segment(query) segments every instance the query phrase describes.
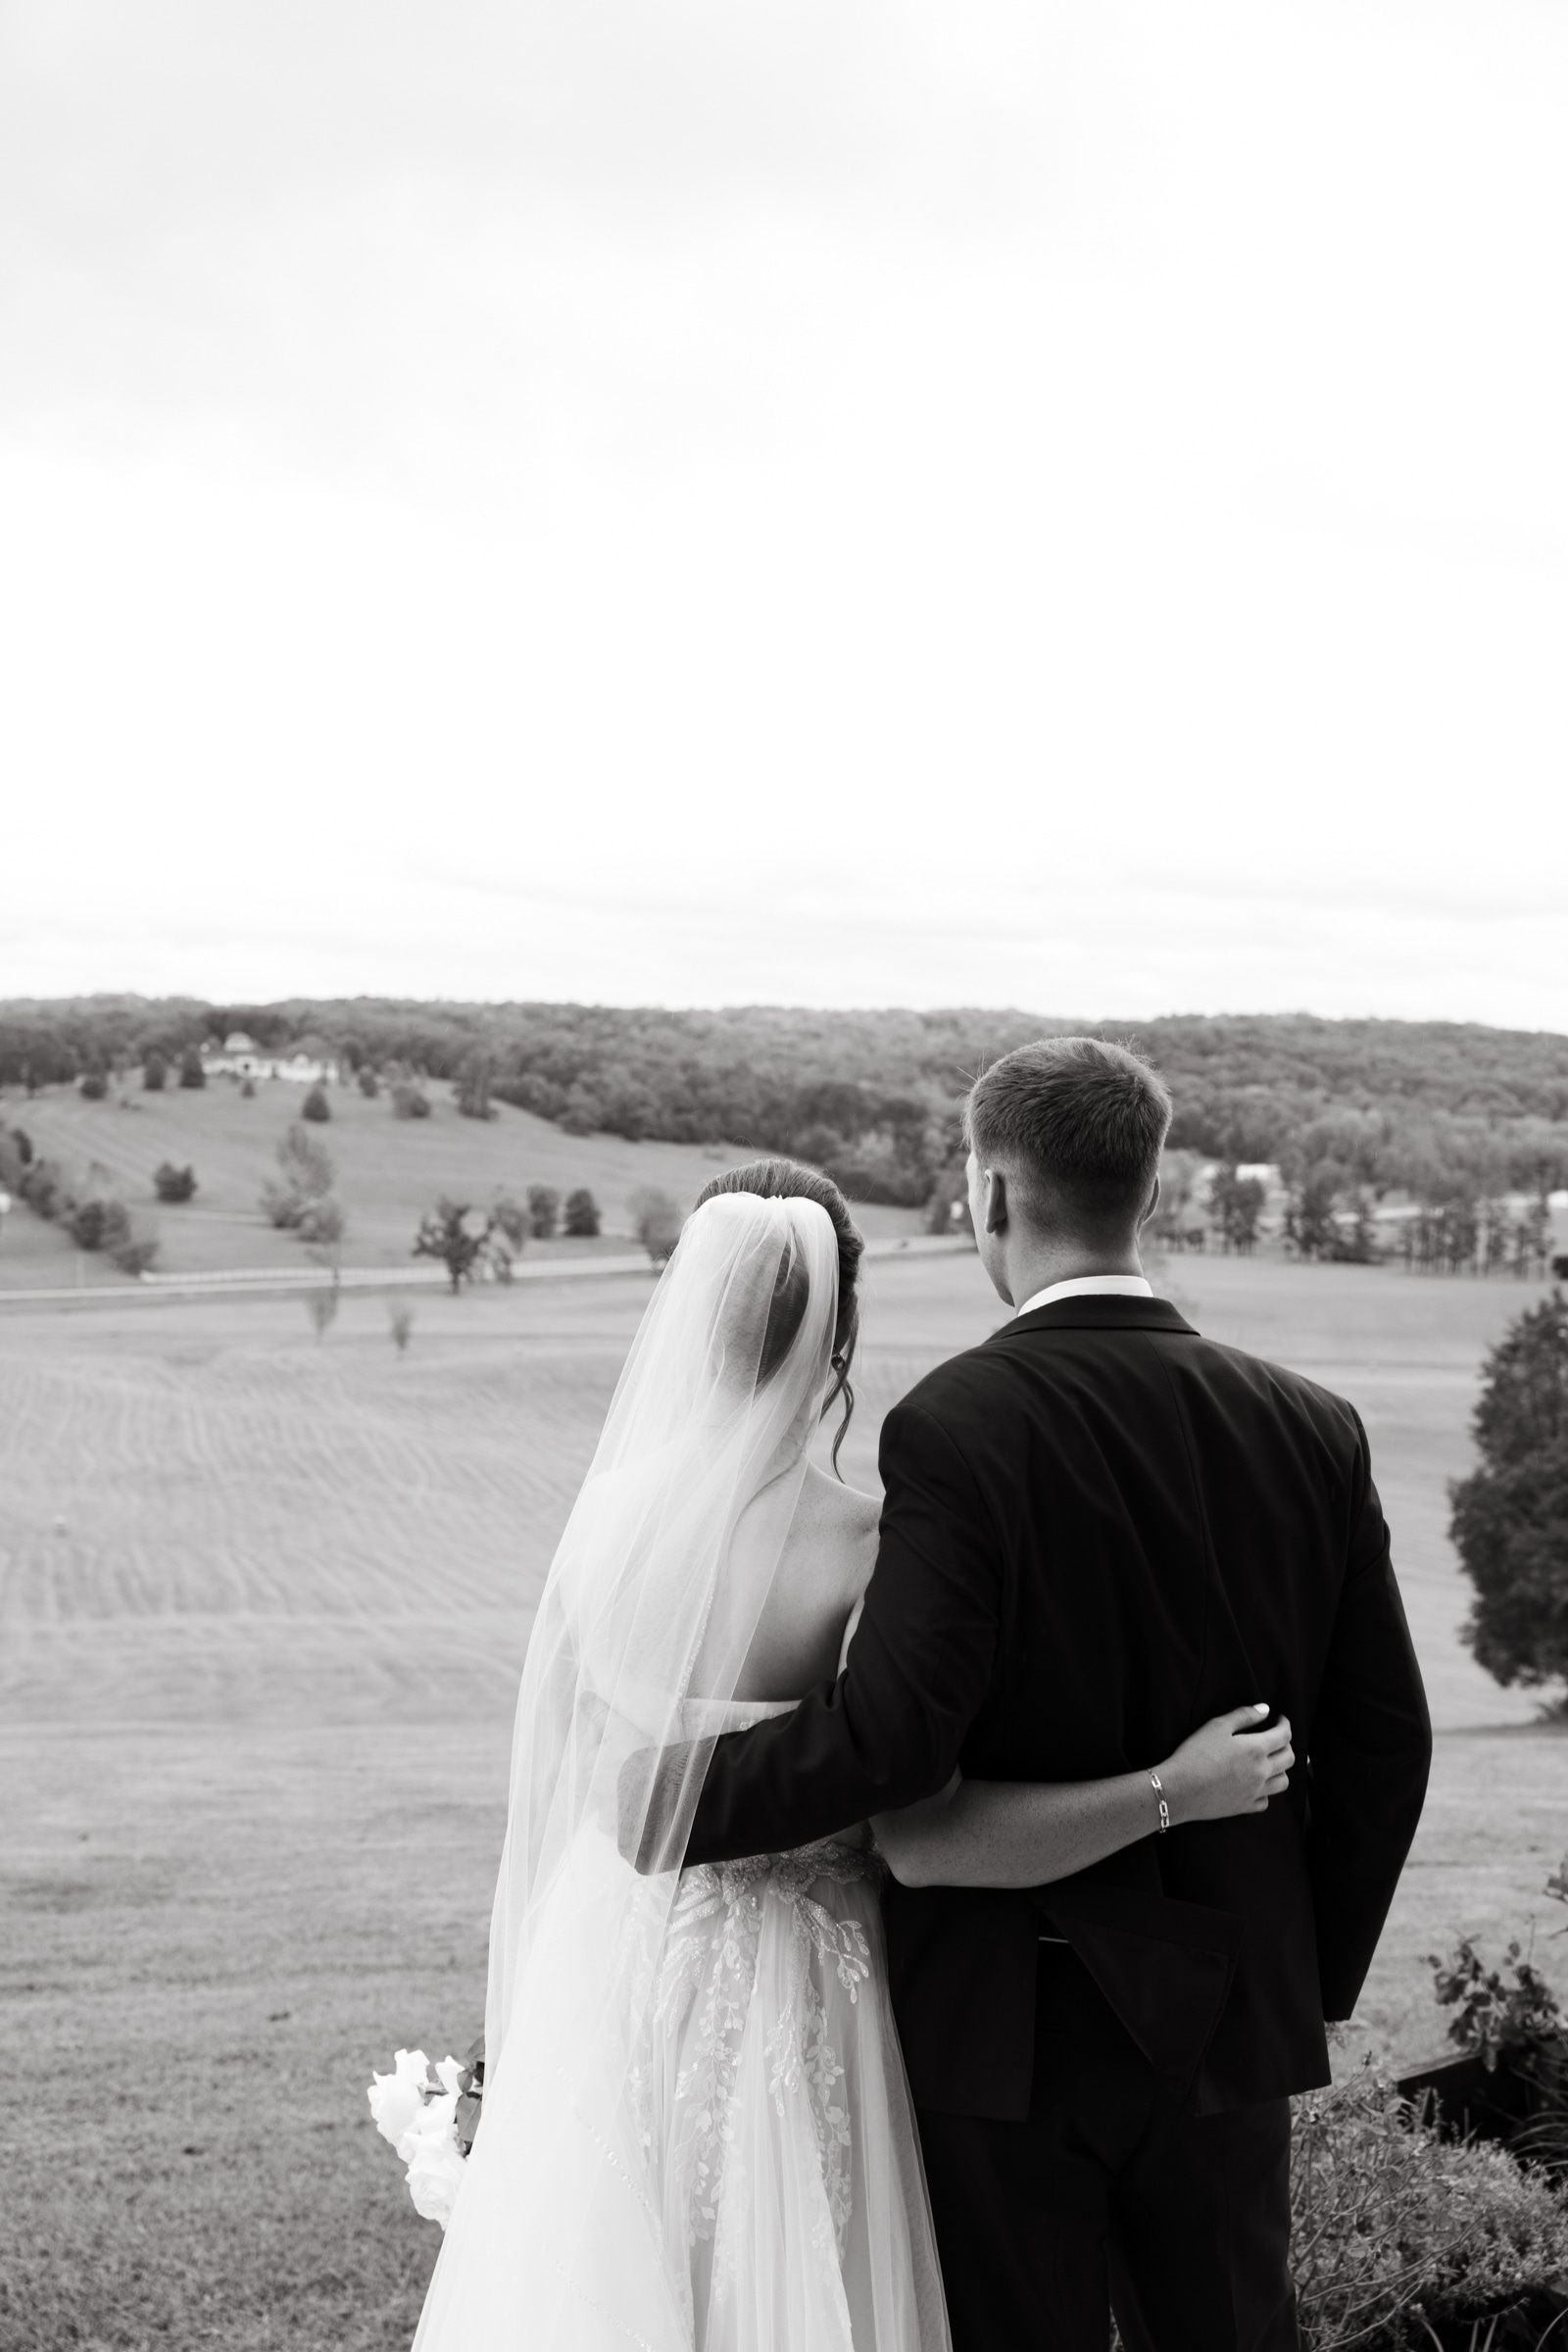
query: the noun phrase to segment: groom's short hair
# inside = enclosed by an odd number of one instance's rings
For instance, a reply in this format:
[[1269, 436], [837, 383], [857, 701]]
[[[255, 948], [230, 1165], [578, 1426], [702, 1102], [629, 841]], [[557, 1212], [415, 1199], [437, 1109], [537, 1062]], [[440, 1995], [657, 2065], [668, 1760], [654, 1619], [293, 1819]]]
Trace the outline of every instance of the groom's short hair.
[[1098, 1238], [1118, 1236], [1137, 1223], [1148, 1203], [1171, 1115], [1170, 1096], [1154, 1069], [1124, 1047], [1088, 1037], [1054, 1037], [1017, 1048], [989, 1066], [972, 1087], [965, 1108], [965, 1135], [983, 1164], [1000, 1166], [1009, 1179], [1009, 1196], [1026, 1221], [1040, 1230], [1063, 1225]]

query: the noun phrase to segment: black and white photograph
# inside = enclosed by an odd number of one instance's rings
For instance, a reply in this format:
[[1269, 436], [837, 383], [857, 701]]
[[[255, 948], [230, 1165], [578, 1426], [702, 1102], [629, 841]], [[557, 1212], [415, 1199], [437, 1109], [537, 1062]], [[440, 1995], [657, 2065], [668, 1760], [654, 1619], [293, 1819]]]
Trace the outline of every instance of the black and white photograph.
[[0, 2193], [1, 2352], [1568, 2352], [1568, 8], [1550, 0], [0, 0], [0, 2060], [14, 2105]]

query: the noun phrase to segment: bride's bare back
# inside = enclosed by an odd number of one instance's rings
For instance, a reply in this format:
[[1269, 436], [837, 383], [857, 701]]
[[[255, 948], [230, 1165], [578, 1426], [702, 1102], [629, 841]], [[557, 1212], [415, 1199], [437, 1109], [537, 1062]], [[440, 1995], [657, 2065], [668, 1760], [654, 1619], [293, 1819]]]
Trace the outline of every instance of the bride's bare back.
[[837, 1673], [845, 1627], [869, 1579], [875, 1562], [880, 1506], [875, 1499], [809, 1466], [778, 1566], [734, 1691], [737, 1700], [795, 1700]]

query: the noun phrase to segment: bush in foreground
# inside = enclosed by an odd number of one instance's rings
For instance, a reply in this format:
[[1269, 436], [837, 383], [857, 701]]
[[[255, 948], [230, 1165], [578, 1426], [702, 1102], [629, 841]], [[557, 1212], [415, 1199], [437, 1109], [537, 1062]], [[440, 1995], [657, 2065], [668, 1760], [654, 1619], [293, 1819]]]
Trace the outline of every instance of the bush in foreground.
[[198, 1049], [192, 1046], [185, 1049], [180, 1059], [178, 1084], [183, 1089], [197, 1090], [205, 1088], [207, 1082], [205, 1068]]
[[535, 1184], [527, 1187], [526, 1196], [530, 1233], [534, 1239], [547, 1240], [554, 1236], [560, 1204], [560, 1193], [549, 1185]]
[[323, 1086], [318, 1082], [310, 1088], [301, 1105], [301, 1117], [315, 1123], [327, 1123], [331, 1117], [330, 1103]]
[[[1472, 1937], [1462, 1937], [1446, 1958], [1429, 1954], [1438, 2003], [1451, 2012], [1446, 2034], [1465, 2060], [1478, 2061], [1492, 2083], [1476, 2103], [1493, 2111], [1487, 2130], [1522, 2159], [1541, 2168], [1561, 2186], [1568, 2184], [1568, 2026], [1551, 1986], [1524, 1954], [1517, 1936], [1508, 1943], [1501, 1969], [1488, 1969]], [[1567, 1853], [1542, 1888], [1551, 1899], [1568, 1906], [1568, 1857]]]
[[408, 1081], [399, 1081], [392, 1086], [391, 1095], [393, 1113], [396, 1118], [408, 1120], [428, 1118], [431, 1114], [431, 1106], [428, 1099], [419, 1087]]
[[1308, 2094], [1297, 2103], [1292, 2170], [1293, 2263], [1305, 2337], [1313, 2352], [1373, 2345], [1386, 2352], [1435, 2341], [1434, 2328], [1490, 2319], [1568, 2289], [1568, 2210], [1541, 2176], [1526, 2171], [1501, 2147], [1443, 2140], [1434, 2122], [1413, 2113], [1396, 2085], [1370, 2069], [1343, 2084]]
[[1488, 1359], [1486, 1380], [1473, 1426], [1481, 1462], [1471, 1477], [1450, 1486], [1452, 1539], [1477, 1594], [1465, 1634], [1478, 1660], [1499, 1683], [1535, 1685], [1568, 1673], [1568, 1305], [1560, 1289], [1539, 1306], [1520, 1315]]
[[168, 1078], [168, 1063], [164, 1055], [155, 1050], [148, 1053], [143, 1063], [143, 1086], [146, 1091], [160, 1092], [166, 1089]]

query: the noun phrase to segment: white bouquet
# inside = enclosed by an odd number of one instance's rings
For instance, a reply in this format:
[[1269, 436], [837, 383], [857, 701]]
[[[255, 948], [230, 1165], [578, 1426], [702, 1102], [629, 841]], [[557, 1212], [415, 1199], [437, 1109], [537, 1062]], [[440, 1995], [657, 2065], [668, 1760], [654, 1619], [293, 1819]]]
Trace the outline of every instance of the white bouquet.
[[446, 2229], [463, 2180], [465, 2161], [476, 2130], [483, 2077], [482, 2045], [477, 2045], [466, 2063], [450, 2057], [433, 2064], [422, 2050], [397, 2050], [391, 2075], [374, 2074], [367, 2095], [374, 2124], [406, 2166], [409, 2190], [416, 2212]]

